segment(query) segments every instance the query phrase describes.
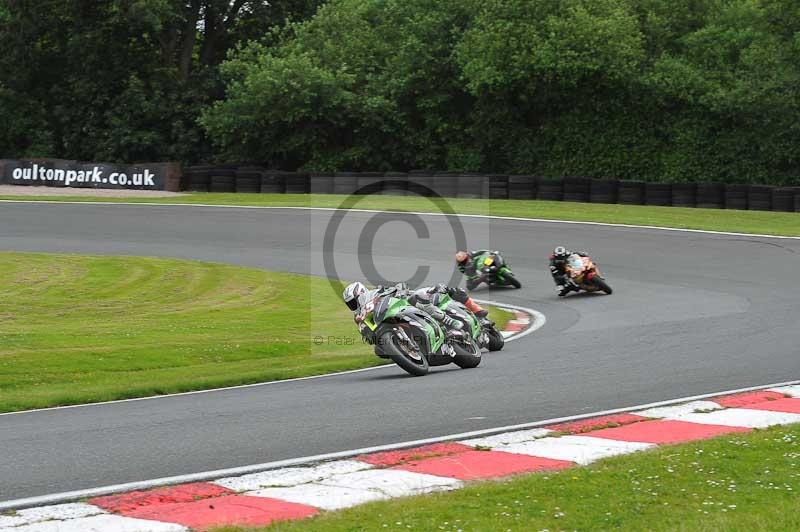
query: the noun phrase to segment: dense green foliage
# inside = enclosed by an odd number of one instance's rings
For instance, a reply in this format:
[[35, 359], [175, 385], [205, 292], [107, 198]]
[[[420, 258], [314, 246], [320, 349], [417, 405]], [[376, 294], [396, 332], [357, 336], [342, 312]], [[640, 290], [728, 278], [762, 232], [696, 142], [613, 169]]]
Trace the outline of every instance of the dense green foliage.
[[0, 157], [40, 156], [124, 162], [166, 160], [198, 161], [211, 156], [210, 148], [197, 118], [203, 106], [223, 95], [217, 68], [230, 49], [247, 40], [265, 38], [273, 25], [281, 25], [288, 19], [302, 19], [311, 16], [321, 0], [61, 0], [0, 0], [0, 114], [4, 126], [0, 131]]
[[794, 0], [330, 0], [309, 22], [295, 26], [279, 46], [250, 45], [221, 67], [227, 86], [226, 98], [209, 108], [201, 118], [221, 153], [230, 160], [282, 161], [288, 168], [373, 170], [418, 168], [654, 179], [677, 181], [705, 179], [796, 183], [800, 168], [796, 154], [800, 139], [800, 11]]
[[119, 161], [161, 160], [249, 162], [318, 170], [400, 170], [419, 168], [460, 171], [532, 173], [548, 176], [578, 175], [679, 181], [703, 179], [797, 184], [800, 167], [800, 4], [792, 0], [278, 0], [0, 0], [0, 113], [6, 126], [0, 133], [0, 157], [41, 156]]

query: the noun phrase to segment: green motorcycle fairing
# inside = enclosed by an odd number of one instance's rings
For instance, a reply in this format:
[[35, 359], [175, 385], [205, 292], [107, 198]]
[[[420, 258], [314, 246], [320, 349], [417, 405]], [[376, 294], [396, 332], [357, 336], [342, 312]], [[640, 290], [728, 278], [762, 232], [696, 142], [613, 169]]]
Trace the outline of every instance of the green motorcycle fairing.
[[473, 338], [477, 339], [481, 332], [481, 325], [477, 319], [466, 307], [452, 299], [448, 294], [434, 294], [433, 304], [438, 308], [447, 314], [454, 313], [468, 324]]
[[404, 321], [414, 325], [425, 333], [428, 346], [428, 352], [432, 354], [437, 353], [445, 341], [445, 334], [438, 323], [425, 313], [409, 303], [406, 298], [386, 297], [380, 300], [369, 317], [376, 328], [383, 323], [389, 324], [393, 321]]

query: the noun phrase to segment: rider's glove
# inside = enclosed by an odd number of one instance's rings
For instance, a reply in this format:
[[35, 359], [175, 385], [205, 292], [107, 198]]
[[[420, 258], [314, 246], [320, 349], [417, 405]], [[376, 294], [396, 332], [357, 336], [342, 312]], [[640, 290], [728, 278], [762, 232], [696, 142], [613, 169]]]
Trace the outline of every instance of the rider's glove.
[[461, 330], [463, 326], [461, 322], [452, 318], [448, 316], [443, 316], [445, 317], [441, 320], [447, 327], [458, 330]]

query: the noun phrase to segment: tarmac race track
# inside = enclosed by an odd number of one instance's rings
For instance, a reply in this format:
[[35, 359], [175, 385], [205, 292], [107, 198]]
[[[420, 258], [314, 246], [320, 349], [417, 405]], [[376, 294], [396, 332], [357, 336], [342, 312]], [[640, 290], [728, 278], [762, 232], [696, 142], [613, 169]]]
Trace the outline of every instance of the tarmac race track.
[[[523, 284], [522, 290], [478, 290], [479, 297], [535, 308], [547, 316], [547, 325], [496, 354], [488, 354], [478, 369], [465, 371], [452, 366], [437, 368], [424, 378], [411, 378], [395, 366], [365, 372], [192, 395], [0, 416], [0, 501], [420, 439], [795, 379], [800, 375], [800, 328], [798, 322], [800, 240], [588, 225], [460, 217], [471, 248], [501, 249]], [[161, 206], [0, 203], [0, 250], [67, 252], [180, 257], [323, 275], [322, 240], [332, 211]], [[375, 268], [386, 277], [409, 278], [419, 265], [430, 265], [429, 282], [446, 281], [452, 273], [453, 233], [446, 217], [420, 216], [429, 234], [418, 236], [405, 215], [378, 228], [374, 244]], [[557, 299], [547, 268], [547, 252], [557, 244], [590, 251], [615, 291], [612, 296], [586, 295]], [[364, 227], [375, 227], [374, 212], [346, 214], [337, 234], [334, 258], [339, 278], [358, 279], [368, 254], [355, 243]], [[339, 297], [328, 291], [315, 297]]]

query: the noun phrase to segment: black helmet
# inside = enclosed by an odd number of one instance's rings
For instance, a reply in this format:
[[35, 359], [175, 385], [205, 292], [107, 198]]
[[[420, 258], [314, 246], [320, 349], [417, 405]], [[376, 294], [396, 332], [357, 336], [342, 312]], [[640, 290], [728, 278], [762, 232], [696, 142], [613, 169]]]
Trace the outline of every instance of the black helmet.
[[554, 258], [559, 259], [566, 259], [570, 254], [571, 256], [571, 252], [564, 247], [562, 246], [558, 246], [554, 248], [553, 254]]

